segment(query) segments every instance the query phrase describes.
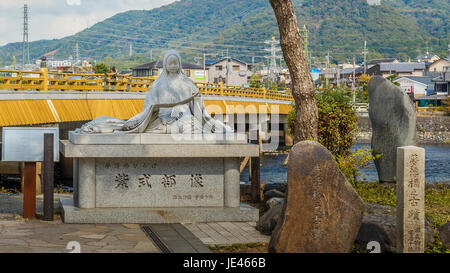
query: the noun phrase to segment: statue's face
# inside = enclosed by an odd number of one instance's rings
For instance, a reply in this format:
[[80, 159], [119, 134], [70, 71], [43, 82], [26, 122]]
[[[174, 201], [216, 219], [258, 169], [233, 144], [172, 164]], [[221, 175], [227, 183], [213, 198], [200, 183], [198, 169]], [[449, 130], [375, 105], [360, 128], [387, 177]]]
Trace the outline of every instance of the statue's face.
[[179, 65], [178, 58], [174, 55], [172, 55], [168, 57], [167, 62], [167, 70], [171, 73], [176, 73], [178, 72], [180, 67]]

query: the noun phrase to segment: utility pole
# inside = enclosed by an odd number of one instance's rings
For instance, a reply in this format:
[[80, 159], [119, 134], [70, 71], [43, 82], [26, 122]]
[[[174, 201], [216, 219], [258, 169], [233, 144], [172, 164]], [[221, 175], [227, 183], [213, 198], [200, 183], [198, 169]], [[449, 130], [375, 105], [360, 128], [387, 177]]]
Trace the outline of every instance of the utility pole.
[[24, 14], [23, 33], [22, 55], [22, 59], [23, 69], [25, 66], [25, 64], [30, 64], [29, 42], [29, 37], [28, 12], [29, 14], [28, 4], [26, 0], [24, 2]]
[[362, 53], [364, 57], [364, 74], [366, 74], [367, 68], [367, 56], [368, 52], [367, 47], [367, 41], [364, 41], [364, 48]]
[[355, 104], [356, 100], [356, 87], [355, 83], [356, 73], [356, 67], [355, 62], [356, 64], [356, 59], [357, 58], [353, 57], [353, 72], [352, 83], [353, 99], [353, 104]]
[[16, 70], [16, 56], [13, 56], [13, 70]]
[[[304, 25], [302, 30], [299, 30], [302, 40], [302, 41], [304, 52], [305, 57], [307, 58], [309, 57], [308, 46], [309, 45], [308, 38], [309, 31], [308, 30], [306, 27], [306, 25]], [[311, 65], [310, 66], [311, 68]]]
[[151, 49], [150, 54], [151, 63], [153, 60], [153, 49]]
[[132, 57], [133, 53], [132, 44], [131, 42], [129, 46], [130, 47], [129, 56]]
[[450, 59], [450, 44], [448, 44], [448, 57], [447, 57], [449, 61]]
[[216, 56], [216, 54], [209, 54], [203, 53], [203, 69], [204, 73], [203, 76], [205, 84], [207, 81], [208, 83], [208, 80], [206, 76], [206, 56]]
[[329, 58], [330, 60], [329, 49], [327, 52], [326, 61], [327, 59], [326, 64], [326, 71], [325, 76], [326, 84], [326, 88], [328, 85], [328, 81], [329, 65]]
[[75, 61], [77, 64], [80, 60], [79, 48], [79, 44], [77, 43], [76, 42], [75, 49]]

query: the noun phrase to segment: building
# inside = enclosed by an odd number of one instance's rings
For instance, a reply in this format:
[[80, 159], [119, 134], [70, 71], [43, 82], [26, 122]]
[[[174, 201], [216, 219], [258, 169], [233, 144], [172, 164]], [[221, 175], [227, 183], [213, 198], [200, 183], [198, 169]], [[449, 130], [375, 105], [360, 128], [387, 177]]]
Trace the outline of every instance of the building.
[[406, 93], [409, 94], [413, 94], [415, 98], [434, 94], [434, 87], [435, 85], [433, 81], [432, 83], [432, 77], [421, 77], [409, 76], [405, 76], [399, 78], [393, 81], [400, 84], [400, 88]]
[[442, 73], [440, 73], [442, 74], [438, 77], [432, 79], [432, 80], [435, 84], [435, 93], [438, 95], [444, 95], [449, 96], [450, 94], [450, 71]]
[[360, 67], [355, 67], [357, 68], [345, 68], [340, 70], [339, 74], [340, 78], [340, 82], [343, 83], [348, 84], [346, 85], [351, 86], [353, 79], [353, 73], [355, 76], [355, 80], [354, 78], [355, 84], [357, 80], [364, 72], [364, 68]]
[[450, 71], [450, 62], [449, 58], [442, 58], [430, 64], [428, 70], [430, 72], [443, 72]]
[[367, 75], [379, 75], [385, 77], [392, 75], [397, 75], [398, 77], [409, 76], [424, 76], [425, 70], [426, 68], [425, 63], [406, 63], [380, 63], [375, 65], [367, 70]]
[[416, 62], [424, 62], [433, 63], [441, 58], [437, 55], [431, 54], [427, 52], [428, 53], [422, 56], [418, 56], [416, 59]]
[[381, 0], [367, 0], [368, 5], [373, 6], [377, 6], [381, 5]]
[[442, 101], [449, 97], [450, 93], [450, 72], [444, 72], [438, 77], [431, 79], [434, 84], [434, 92], [425, 96], [417, 97], [416, 100], [417, 100], [420, 107], [434, 106], [438, 106], [442, 105]]
[[367, 69], [369, 69], [374, 66], [381, 63], [399, 63], [399, 61], [397, 59], [393, 58], [385, 58], [381, 59], [374, 59], [369, 61], [367, 65]]
[[235, 58], [228, 57], [220, 60], [207, 61], [206, 66], [208, 70], [208, 76], [209, 82], [213, 83], [217, 83], [221, 82], [225, 84], [237, 86], [244, 86], [249, 84], [250, 77], [253, 75], [252, 68], [252, 64], [248, 64]]
[[[163, 68], [163, 60], [158, 60], [160, 61], [156, 61], [144, 64], [131, 68], [133, 77], [155, 77], [160, 75]], [[208, 70], [204, 70], [203, 67], [193, 64], [182, 62], [182, 68], [185, 74], [189, 77], [195, 82], [207, 82], [208, 76]]]
[[[46, 62], [47, 67], [52, 70], [52, 69], [65, 68], [71, 68], [73, 63], [72, 60], [63, 60], [51, 59], [47, 59]], [[41, 62], [40, 58], [39, 60], [36, 60], [36, 65], [40, 67]]]

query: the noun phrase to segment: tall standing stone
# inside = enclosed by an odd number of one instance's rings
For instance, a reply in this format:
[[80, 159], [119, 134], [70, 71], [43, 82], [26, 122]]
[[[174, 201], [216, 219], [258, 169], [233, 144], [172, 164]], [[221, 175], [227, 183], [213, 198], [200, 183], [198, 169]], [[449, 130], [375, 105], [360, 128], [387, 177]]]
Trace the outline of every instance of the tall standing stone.
[[407, 94], [403, 92], [400, 88], [381, 76], [374, 76], [369, 83], [369, 115], [372, 125], [372, 139], [371, 144], [373, 151], [373, 155], [381, 155], [381, 158], [374, 159], [380, 182], [394, 182], [396, 174], [396, 157], [397, 147], [412, 145], [416, 145], [416, 116], [415, 107], [412, 101]]
[[425, 149], [413, 146], [407, 146], [397, 148], [397, 248], [398, 252], [409, 253], [423, 253], [425, 245], [425, 213], [424, 209], [425, 197]]
[[364, 203], [339, 169], [333, 156], [325, 147], [315, 141], [303, 141], [296, 144], [291, 150], [288, 171], [288, 184], [287, 195], [280, 218], [270, 240], [269, 248], [270, 252], [286, 253], [291, 252], [297, 253], [350, 252], [362, 221], [364, 210]]

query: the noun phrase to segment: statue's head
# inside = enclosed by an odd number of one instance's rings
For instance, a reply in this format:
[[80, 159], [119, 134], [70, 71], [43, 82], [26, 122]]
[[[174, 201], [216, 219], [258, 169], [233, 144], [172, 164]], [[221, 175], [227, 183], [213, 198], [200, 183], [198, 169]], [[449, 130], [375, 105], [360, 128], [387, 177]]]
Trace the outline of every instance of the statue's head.
[[165, 55], [164, 57], [163, 64], [164, 70], [169, 74], [178, 74], [182, 72], [181, 58], [177, 51], [173, 50], [169, 50]]

